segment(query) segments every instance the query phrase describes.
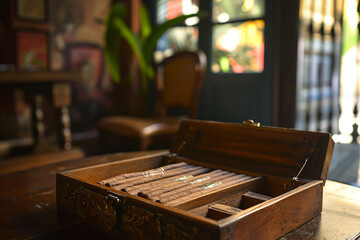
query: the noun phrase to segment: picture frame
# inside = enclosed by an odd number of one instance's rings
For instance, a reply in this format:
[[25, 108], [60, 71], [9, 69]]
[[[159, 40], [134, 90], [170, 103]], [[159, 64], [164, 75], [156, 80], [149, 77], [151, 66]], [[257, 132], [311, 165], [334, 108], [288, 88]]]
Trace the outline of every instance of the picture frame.
[[16, 0], [15, 3], [15, 7], [16, 17], [21, 20], [37, 22], [47, 22], [48, 20], [48, 0]]
[[37, 71], [38, 70], [45, 70], [49, 69], [50, 63], [49, 37], [48, 32], [39, 30], [15, 30], [15, 43], [16, 63], [17, 67], [21, 70]]
[[84, 84], [99, 88], [103, 77], [104, 67], [104, 56], [103, 49], [100, 45], [92, 43], [73, 42], [71, 43], [67, 43], [65, 53], [66, 51], [66, 65], [68, 70], [77, 70], [81, 71], [84, 77]]
[[66, 44], [65, 51], [65, 62], [66, 70], [75, 71], [80, 71], [82, 76], [81, 80], [72, 82], [72, 106], [71, 110], [72, 118], [72, 128], [74, 132], [83, 131], [95, 128], [98, 121], [109, 113], [109, 104], [111, 104], [111, 100], [108, 94], [104, 89], [105, 64], [103, 48], [98, 44], [82, 42], [70, 42]]

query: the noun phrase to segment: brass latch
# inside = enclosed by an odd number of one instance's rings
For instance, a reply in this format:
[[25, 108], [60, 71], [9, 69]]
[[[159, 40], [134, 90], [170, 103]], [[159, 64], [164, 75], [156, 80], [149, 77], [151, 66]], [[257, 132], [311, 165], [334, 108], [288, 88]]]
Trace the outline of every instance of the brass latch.
[[259, 122], [255, 122], [252, 120], [246, 120], [248, 121], [243, 121], [242, 125], [248, 126], [259, 127], [260, 127], [260, 123]]

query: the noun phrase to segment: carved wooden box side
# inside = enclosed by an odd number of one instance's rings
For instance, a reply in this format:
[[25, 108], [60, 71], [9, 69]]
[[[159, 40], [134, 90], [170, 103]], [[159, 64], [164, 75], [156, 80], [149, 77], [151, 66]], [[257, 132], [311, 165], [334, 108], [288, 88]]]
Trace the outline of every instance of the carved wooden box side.
[[148, 202], [124, 195], [108, 191], [100, 187], [94, 186], [65, 175], [60, 173], [57, 176], [57, 203], [59, 211], [66, 213], [83, 220], [93, 226], [121, 239], [206, 239], [220, 239], [220, 233], [219, 228], [216, 222], [210, 219], [204, 219], [184, 212], [155, 205]]

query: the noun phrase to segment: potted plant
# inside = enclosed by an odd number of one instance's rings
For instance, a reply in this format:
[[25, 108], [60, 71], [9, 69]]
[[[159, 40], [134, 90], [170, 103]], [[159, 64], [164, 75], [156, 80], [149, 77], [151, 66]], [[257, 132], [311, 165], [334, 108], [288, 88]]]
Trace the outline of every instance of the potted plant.
[[162, 35], [171, 27], [178, 25], [188, 18], [199, 16], [199, 14], [195, 14], [181, 15], [165, 22], [153, 28], [150, 20], [149, 13], [145, 5], [141, 5], [140, 10], [140, 32], [139, 34], [132, 32], [125, 22], [126, 12], [126, 6], [122, 3], [117, 3], [112, 5], [108, 13], [105, 24], [105, 46], [104, 51], [108, 69], [113, 80], [117, 83], [125, 82], [125, 79], [121, 76], [119, 55], [121, 54], [120, 40], [123, 39], [128, 43], [135, 55], [138, 61], [141, 75], [141, 92], [146, 102], [148, 91], [148, 81], [154, 79], [155, 72], [153, 64], [153, 53], [156, 47], [157, 42]]

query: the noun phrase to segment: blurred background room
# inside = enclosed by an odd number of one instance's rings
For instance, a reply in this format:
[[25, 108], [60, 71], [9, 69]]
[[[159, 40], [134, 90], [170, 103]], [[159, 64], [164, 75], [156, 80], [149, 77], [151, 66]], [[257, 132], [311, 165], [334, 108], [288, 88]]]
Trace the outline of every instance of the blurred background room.
[[[140, 9], [143, 3], [148, 12], [152, 28], [183, 14], [199, 14], [183, 21], [167, 30], [156, 43], [156, 48], [151, 54], [151, 63], [154, 68], [163, 60], [177, 52], [185, 50], [195, 51], [200, 50], [205, 53], [207, 65], [198, 100], [195, 119], [239, 123], [251, 119], [264, 125], [330, 133], [336, 143], [328, 179], [356, 186], [360, 183], [359, 149], [360, 139], [360, 83], [359, 6], [357, 0], [298, 0], [292, 1], [270, 0], [107, 0], [7, 0], [2, 2], [0, 13], [0, 162], [14, 161], [24, 156], [53, 153], [60, 159], [64, 158], [62, 154], [69, 154], [66, 158], [100, 155], [105, 153], [135, 150], [115, 144], [110, 150], [101, 148], [99, 122], [111, 116], [149, 117], [157, 106], [155, 84], [150, 78], [143, 78], [139, 56], [133, 52], [126, 41], [120, 40], [119, 49], [112, 50], [119, 56], [122, 78], [120, 83], [115, 81], [107, 61], [105, 36], [109, 9], [115, 4], [122, 3], [126, 8], [125, 22], [132, 33], [140, 34], [143, 28]], [[147, 93], [144, 99], [144, 85]]]

